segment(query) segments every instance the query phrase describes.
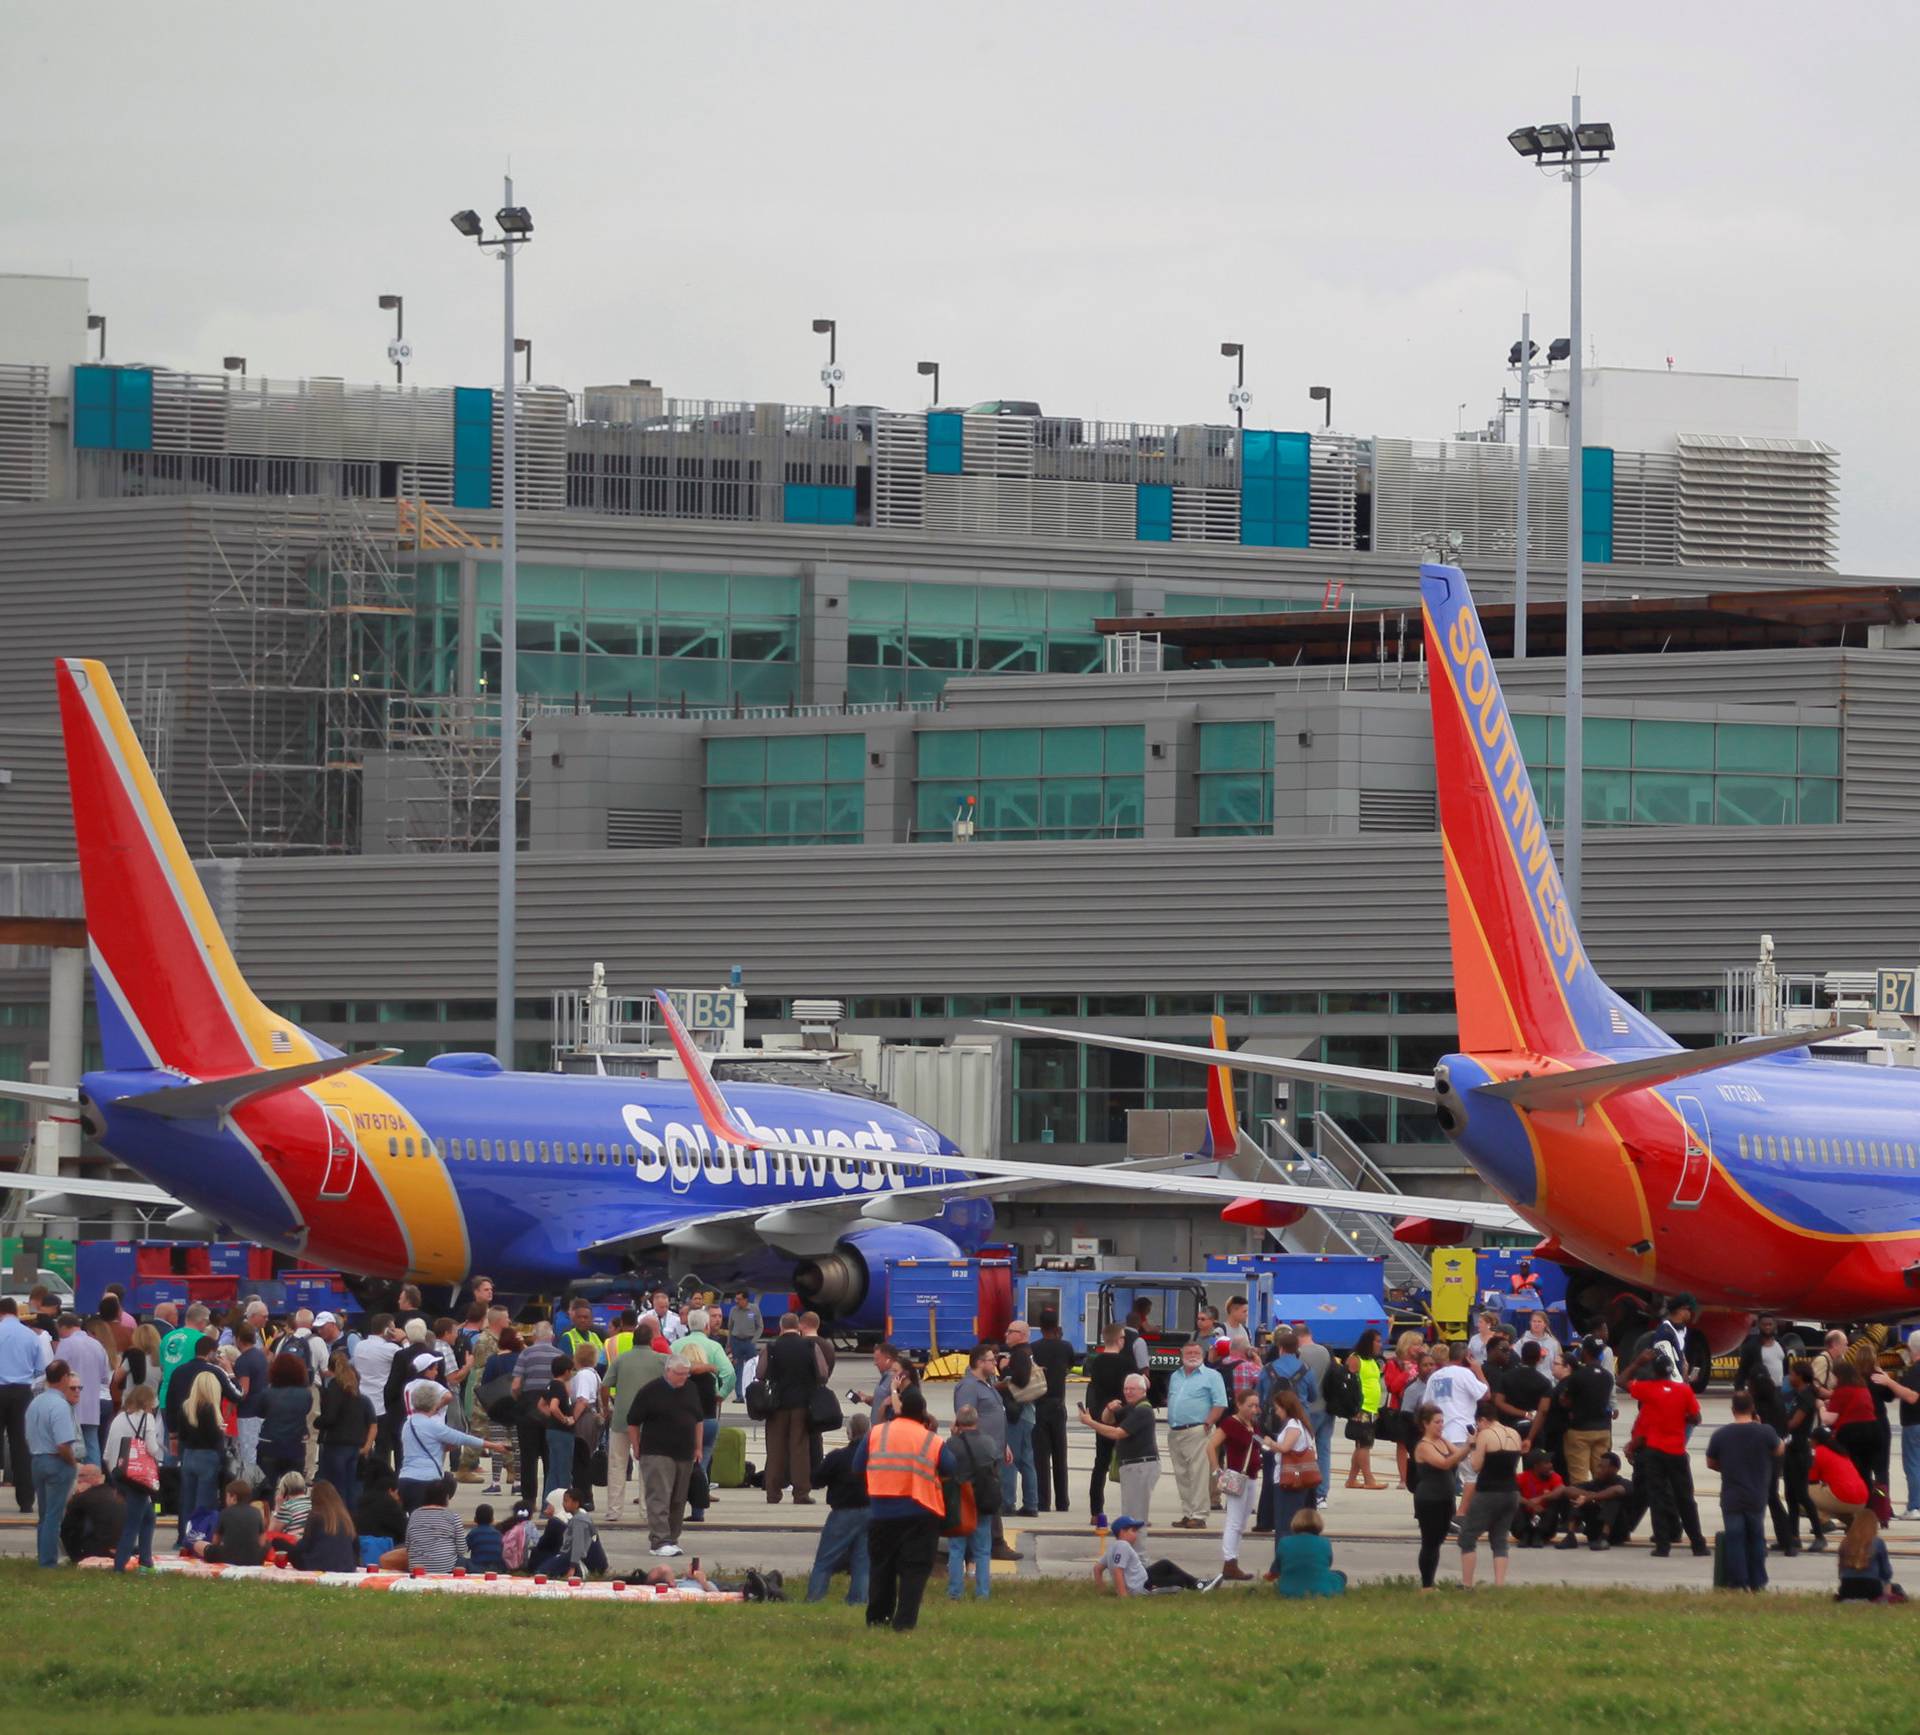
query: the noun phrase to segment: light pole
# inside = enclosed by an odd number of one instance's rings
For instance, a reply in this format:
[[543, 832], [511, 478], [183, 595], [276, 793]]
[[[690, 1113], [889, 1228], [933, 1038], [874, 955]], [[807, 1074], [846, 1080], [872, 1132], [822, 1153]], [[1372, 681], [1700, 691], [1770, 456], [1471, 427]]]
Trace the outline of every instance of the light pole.
[[1322, 401], [1325, 407], [1323, 429], [1330, 429], [1331, 421], [1331, 407], [1333, 395], [1331, 386], [1311, 386], [1309, 392], [1310, 401]]
[[1568, 479], [1565, 643], [1566, 671], [1562, 878], [1570, 913], [1577, 919], [1581, 899], [1583, 818], [1583, 458], [1581, 346], [1582, 330], [1582, 182], [1585, 175], [1608, 160], [1616, 145], [1612, 126], [1607, 123], [1582, 123], [1578, 94], [1571, 99], [1570, 121], [1517, 129], [1507, 137], [1517, 154], [1558, 175], [1571, 186], [1567, 427]]
[[1523, 312], [1520, 340], [1510, 352], [1510, 363], [1517, 365], [1519, 373], [1519, 426], [1514, 599], [1513, 656], [1516, 661], [1526, 657], [1529, 538], [1529, 500], [1530, 386], [1534, 349], [1530, 336], [1530, 310]]
[[1236, 361], [1236, 387], [1229, 395], [1229, 402], [1235, 413], [1237, 427], [1244, 428], [1244, 410], [1251, 397], [1244, 389], [1245, 372], [1244, 345], [1238, 342], [1221, 342], [1220, 351], [1222, 356]]
[[813, 333], [827, 335], [829, 339], [829, 356], [827, 368], [822, 371], [821, 380], [826, 384], [829, 408], [836, 406], [836, 387], [841, 376], [837, 366], [837, 320], [817, 317], [812, 322]]
[[531, 385], [533, 347], [531, 339], [517, 337], [513, 340], [514, 352], [526, 356], [523, 383]]
[[940, 401], [940, 363], [932, 361], [919, 361], [916, 370], [922, 376], [932, 375], [933, 383], [933, 406], [937, 408]]
[[107, 321], [104, 315], [90, 313], [87, 317], [87, 330], [99, 332], [99, 348], [97, 361], [104, 363], [106, 352], [106, 341]]
[[410, 349], [404, 341], [404, 298], [399, 294], [388, 293], [378, 296], [379, 309], [394, 312], [396, 317], [395, 337], [388, 347], [388, 356], [395, 366], [396, 384], [403, 383], [405, 361], [410, 358]]
[[495, 1053], [503, 1069], [514, 1067], [518, 730], [517, 655], [517, 497], [515, 356], [513, 268], [516, 252], [531, 239], [533, 223], [528, 209], [514, 205], [512, 177], [504, 180], [504, 201], [495, 218], [500, 234], [489, 239], [479, 216], [469, 208], [450, 219], [458, 232], [501, 258], [504, 269], [504, 321], [502, 391], [502, 482], [501, 563], [500, 798], [498, 874], [496, 1021]]

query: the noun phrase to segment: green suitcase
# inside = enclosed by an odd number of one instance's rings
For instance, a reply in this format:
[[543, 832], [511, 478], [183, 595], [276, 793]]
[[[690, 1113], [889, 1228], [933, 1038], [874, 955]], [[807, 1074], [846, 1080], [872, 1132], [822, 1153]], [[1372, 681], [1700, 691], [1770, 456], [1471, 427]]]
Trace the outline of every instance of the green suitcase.
[[745, 1429], [724, 1425], [717, 1433], [708, 1479], [715, 1487], [736, 1488], [745, 1486], [747, 1474]]

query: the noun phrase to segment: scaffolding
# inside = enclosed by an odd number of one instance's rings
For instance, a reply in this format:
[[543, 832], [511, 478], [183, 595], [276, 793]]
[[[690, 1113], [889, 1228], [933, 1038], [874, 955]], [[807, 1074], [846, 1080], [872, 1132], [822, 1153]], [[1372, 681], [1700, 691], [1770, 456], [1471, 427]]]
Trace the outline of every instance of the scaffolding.
[[396, 530], [375, 528], [366, 503], [347, 497], [283, 503], [277, 512], [255, 520], [247, 546], [234, 552], [220, 542], [209, 610], [209, 842], [215, 853], [229, 855], [351, 853], [359, 848], [362, 777], [367, 753], [386, 746], [388, 701], [405, 694], [413, 612], [413, 579], [401, 569]]
[[[392, 784], [386, 809], [387, 846], [399, 853], [493, 852], [498, 848], [501, 769], [501, 704], [497, 698], [392, 696], [388, 699], [386, 740]], [[518, 701], [516, 788], [523, 820], [518, 835], [524, 841], [530, 770], [530, 732], [533, 719], [569, 709], [523, 695]]]

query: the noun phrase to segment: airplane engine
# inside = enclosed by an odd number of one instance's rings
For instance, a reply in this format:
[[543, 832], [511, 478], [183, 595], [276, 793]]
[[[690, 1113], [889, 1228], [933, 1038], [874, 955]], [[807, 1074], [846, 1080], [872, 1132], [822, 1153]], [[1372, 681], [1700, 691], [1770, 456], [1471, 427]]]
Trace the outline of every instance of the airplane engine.
[[855, 1230], [839, 1242], [832, 1252], [800, 1261], [794, 1268], [792, 1287], [808, 1306], [842, 1327], [862, 1332], [884, 1332], [886, 1324], [885, 1261], [906, 1258], [952, 1259], [962, 1257], [962, 1248], [945, 1233], [919, 1225], [902, 1224]]

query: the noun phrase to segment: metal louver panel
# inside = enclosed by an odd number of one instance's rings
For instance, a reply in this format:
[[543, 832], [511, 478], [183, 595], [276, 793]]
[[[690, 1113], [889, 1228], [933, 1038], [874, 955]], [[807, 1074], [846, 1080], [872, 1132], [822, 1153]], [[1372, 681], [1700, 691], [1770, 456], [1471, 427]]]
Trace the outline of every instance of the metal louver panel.
[[[536, 386], [516, 390], [519, 411], [517, 442], [518, 502], [522, 508], [552, 510], [563, 509], [567, 502], [567, 444], [570, 398], [565, 392]], [[504, 500], [504, 399], [497, 390], [494, 395], [494, 499]]]
[[[1511, 558], [1515, 544], [1518, 462], [1515, 446], [1465, 441], [1421, 441], [1383, 437], [1373, 440], [1373, 546], [1376, 551], [1403, 554], [1421, 553], [1436, 540], [1457, 536], [1462, 559]], [[1543, 561], [1564, 560], [1566, 544], [1566, 453], [1563, 447], [1530, 452], [1529, 545], [1532, 558]]]
[[874, 417], [873, 494], [872, 516], [875, 528], [919, 529], [924, 525], [926, 474], [925, 416], [883, 411]]
[[1614, 451], [1613, 512], [1613, 560], [1622, 564], [1672, 566], [1679, 564], [1677, 525], [1678, 501], [1678, 460], [1673, 454]]
[[1430, 832], [1437, 829], [1436, 798], [1433, 791], [1363, 790], [1358, 794], [1358, 829], [1362, 832]]
[[1240, 496], [1237, 491], [1206, 488], [1175, 487], [1172, 492], [1171, 539], [1175, 541], [1199, 541], [1238, 544], [1240, 537]]
[[965, 474], [971, 476], [1031, 477], [1034, 472], [1034, 422], [1031, 417], [963, 416], [963, 459]]
[[1022, 537], [1032, 536], [1098, 540], [1132, 540], [1135, 532], [1134, 493], [1130, 487], [1097, 483], [1041, 481], [1019, 476], [926, 476], [925, 481], [924, 527], [944, 534]]
[[47, 500], [49, 480], [50, 411], [48, 370], [44, 365], [0, 364], [0, 502], [23, 503]]
[[1832, 570], [1837, 557], [1838, 453], [1831, 447], [1815, 440], [1714, 435], [1681, 435], [1678, 440], [1678, 531], [1680, 564], [1804, 570]]
[[606, 821], [606, 844], [609, 849], [663, 849], [680, 847], [683, 842], [683, 814], [678, 810], [608, 809]]
[[1311, 435], [1309, 531], [1310, 545], [1317, 548], [1353, 549], [1356, 540], [1355, 501], [1357, 467], [1355, 442], [1350, 436], [1322, 433]]

